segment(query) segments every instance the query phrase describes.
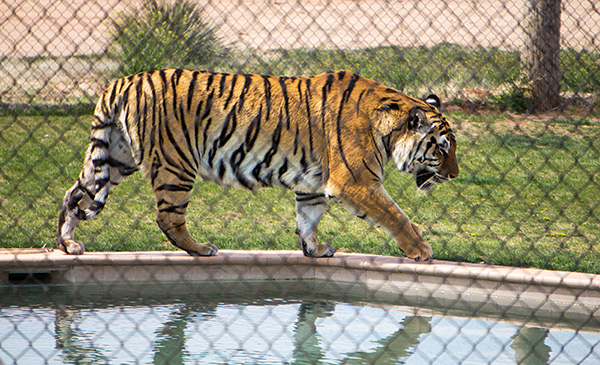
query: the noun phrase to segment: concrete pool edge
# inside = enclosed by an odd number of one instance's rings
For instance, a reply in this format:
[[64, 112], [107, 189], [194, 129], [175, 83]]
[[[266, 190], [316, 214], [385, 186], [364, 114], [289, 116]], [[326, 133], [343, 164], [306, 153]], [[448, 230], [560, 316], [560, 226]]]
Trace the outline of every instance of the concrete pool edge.
[[1, 249], [0, 254], [0, 283], [9, 283], [10, 276], [16, 274], [46, 274], [54, 284], [100, 284], [122, 282], [178, 282], [274, 280], [314, 280], [364, 285], [366, 298], [388, 301], [409, 300], [416, 305], [450, 305], [464, 309], [495, 313], [527, 315], [532, 312], [538, 316], [600, 320], [600, 275], [579, 273], [462, 263], [435, 260], [420, 264], [406, 258], [346, 253], [338, 253], [332, 258], [313, 259], [304, 257], [300, 251], [253, 251], [223, 250], [215, 257], [192, 257], [183, 252], [175, 251], [128, 252], [90, 252], [80, 256], [67, 255], [60, 251], [20, 250]]

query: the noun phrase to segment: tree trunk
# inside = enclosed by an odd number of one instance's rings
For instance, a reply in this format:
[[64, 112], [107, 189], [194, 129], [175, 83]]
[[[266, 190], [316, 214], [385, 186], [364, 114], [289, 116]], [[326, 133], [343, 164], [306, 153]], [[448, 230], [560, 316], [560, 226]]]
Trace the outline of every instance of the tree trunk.
[[560, 26], [561, 0], [529, 0], [524, 23], [525, 43], [525, 50], [524, 54], [527, 61], [530, 84], [533, 96], [532, 111], [546, 111], [560, 106], [560, 78], [559, 63], [560, 41]]

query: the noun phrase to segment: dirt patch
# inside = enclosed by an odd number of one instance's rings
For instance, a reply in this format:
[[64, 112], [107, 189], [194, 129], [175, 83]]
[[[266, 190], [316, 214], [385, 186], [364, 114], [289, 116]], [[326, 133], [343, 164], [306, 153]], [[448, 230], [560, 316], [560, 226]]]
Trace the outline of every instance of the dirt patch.
[[[525, 0], [506, 2], [487, 0], [477, 1], [431, 0], [391, 2], [384, 0], [365, 0], [357, 1], [335, 0], [321, 1], [271, 0], [233, 1], [198, 0], [199, 4], [212, 22], [220, 26], [220, 34], [226, 42], [237, 48], [259, 50], [301, 48], [360, 48], [387, 45], [414, 46], [448, 42], [466, 45], [494, 46], [506, 48], [522, 47], [523, 34], [522, 23], [525, 12]], [[104, 52], [109, 45], [111, 21], [122, 12], [135, 12], [142, 1], [124, 1], [114, 0], [100, 1], [74, 0], [67, 2], [44, 0], [8, 0], [0, 3], [0, 57], [23, 57], [89, 55]], [[591, 1], [562, 0], [562, 46], [577, 48], [597, 48], [598, 28], [600, 13]]]

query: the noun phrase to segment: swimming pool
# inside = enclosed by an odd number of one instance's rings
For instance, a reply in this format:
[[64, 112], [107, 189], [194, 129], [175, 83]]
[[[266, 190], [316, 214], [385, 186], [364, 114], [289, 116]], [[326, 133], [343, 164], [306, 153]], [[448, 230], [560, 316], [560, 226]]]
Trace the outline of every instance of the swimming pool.
[[299, 363], [358, 364], [369, 363], [392, 364], [517, 363], [600, 364], [600, 277], [593, 275], [439, 262], [419, 264], [399, 258], [346, 254], [339, 254], [334, 259], [309, 260], [297, 252], [237, 252], [223, 252], [215, 258], [193, 258], [180, 253], [91, 253], [76, 257], [55, 253], [0, 256], [0, 326], [0, 360], [2, 364], [142, 363], [209, 364], [257, 364]]
[[[600, 363], [600, 328], [588, 324], [531, 317], [473, 316], [467, 312], [384, 303], [366, 303], [355, 297], [347, 284], [339, 284], [338, 291], [315, 296], [315, 282], [297, 281], [255, 282], [223, 282], [206, 284], [188, 285], [142, 284], [113, 286], [109, 292], [92, 285], [26, 285], [3, 287], [0, 314], [0, 359], [4, 364], [69, 363], [164, 363], [199, 364], [354, 363], [410, 364], [491, 363], [509, 364], [528, 359], [531, 363]], [[287, 294], [281, 296], [282, 288], [287, 288]]]

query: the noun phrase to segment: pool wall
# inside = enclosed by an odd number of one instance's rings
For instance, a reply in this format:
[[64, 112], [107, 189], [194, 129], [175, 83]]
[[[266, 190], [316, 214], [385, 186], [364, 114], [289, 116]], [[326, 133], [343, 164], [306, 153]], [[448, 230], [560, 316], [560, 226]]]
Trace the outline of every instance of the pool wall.
[[444, 310], [461, 310], [481, 314], [511, 315], [553, 318], [581, 321], [600, 326], [600, 275], [439, 261], [419, 263], [404, 258], [358, 254], [338, 253], [332, 258], [305, 258], [300, 251], [221, 251], [215, 257], [192, 257], [183, 252], [162, 251], [150, 252], [90, 252], [80, 256], [66, 255], [60, 251], [20, 250], [2, 249], [0, 253], [0, 282], [11, 286], [19, 278], [34, 278], [55, 284], [91, 284], [102, 285], [114, 283], [196, 283], [222, 281], [271, 281], [291, 280], [314, 281], [318, 287], [334, 283], [349, 284], [354, 295], [359, 295], [366, 301], [419, 306]]

